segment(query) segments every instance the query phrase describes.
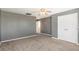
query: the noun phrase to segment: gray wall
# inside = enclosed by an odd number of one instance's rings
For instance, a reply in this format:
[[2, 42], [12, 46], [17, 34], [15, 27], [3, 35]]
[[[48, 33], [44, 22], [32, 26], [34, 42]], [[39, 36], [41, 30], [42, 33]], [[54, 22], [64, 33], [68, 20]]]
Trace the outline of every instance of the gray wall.
[[49, 17], [41, 19], [40, 18], [41, 24], [41, 31], [42, 33], [51, 34], [51, 18]]
[[25, 37], [26, 36], [35, 34], [36, 28], [35, 29], [36, 26], [35, 21], [35, 17], [23, 15], [13, 13], [1, 11], [1, 41], [13, 39], [21, 37]]
[[0, 11], [0, 42], [1, 40], [1, 9]]
[[[52, 19], [52, 35], [53, 37], [57, 37], [58, 34], [57, 29], [58, 28], [58, 19], [57, 18], [58, 18], [58, 16], [61, 16], [61, 15], [68, 15], [68, 14], [72, 14], [72, 13], [78, 13], [78, 25], [79, 25], [79, 8], [76, 8], [76, 9], [72, 9], [73, 10], [65, 11], [65, 12], [57, 13], [57, 14], [52, 15], [51, 17], [53, 18], [51, 18]], [[79, 30], [79, 29], [78, 30]], [[79, 31], [78, 31], [79, 32]], [[78, 37], [79, 37], [79, 36]]]
[[52, 17], [51, 15], [51, 24], [52, 22], [51, 29], [52, 27], [51, 32], [52, 36], [57, 38], [57, 34], [58, 26], [57, 28], [58, 25], [57, 16], [53, 15]]

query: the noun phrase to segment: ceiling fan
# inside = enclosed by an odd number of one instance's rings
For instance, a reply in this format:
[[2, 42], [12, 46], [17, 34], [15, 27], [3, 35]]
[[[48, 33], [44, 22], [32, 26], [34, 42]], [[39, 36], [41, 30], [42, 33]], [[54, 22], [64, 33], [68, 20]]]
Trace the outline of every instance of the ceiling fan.
[[46, 16], [53, 11], [46, 9], [48, 8], [41, 8], [40, 11], [40, 15]]
[[39, 13], [41, 15], [46, 15], [52, 12], [53, 11], [49, 10], [49, 8], [32, 8], [34, 9], [29, 12], [34, 13]]
[[34, 13], [36, 17], [39, 16], [40, 17], [47, 16], [51, 13], [53, 12], [49, 9], [47, 8], [36, 8], [38, 9], [32, 8], [34, 9], [29, 10], [31, 9], [27, 10], [26, 15], [29, 16], [34, 16]]

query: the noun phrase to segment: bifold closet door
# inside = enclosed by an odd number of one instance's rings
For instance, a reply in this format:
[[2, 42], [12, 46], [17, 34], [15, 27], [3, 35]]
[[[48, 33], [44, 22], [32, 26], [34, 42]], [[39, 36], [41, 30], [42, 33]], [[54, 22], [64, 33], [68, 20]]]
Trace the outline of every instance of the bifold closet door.
[[77, 29], [78, 24], [78, 20], [77, 17], [78, 19], [78, 14], [77, 13], [73, 13], [73, 14], [64, 15], [60, 16], [58, 16], [58, 38], [63, 40], [75, 43], [78, 43], [78, 27]]

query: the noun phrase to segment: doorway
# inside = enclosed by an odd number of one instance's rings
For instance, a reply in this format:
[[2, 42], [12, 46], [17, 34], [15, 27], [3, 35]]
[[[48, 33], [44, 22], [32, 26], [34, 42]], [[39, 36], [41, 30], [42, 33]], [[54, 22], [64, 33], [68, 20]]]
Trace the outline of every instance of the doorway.
[[41, 33], [41, 21], [37, 20], [36, 23], [36, 33]]

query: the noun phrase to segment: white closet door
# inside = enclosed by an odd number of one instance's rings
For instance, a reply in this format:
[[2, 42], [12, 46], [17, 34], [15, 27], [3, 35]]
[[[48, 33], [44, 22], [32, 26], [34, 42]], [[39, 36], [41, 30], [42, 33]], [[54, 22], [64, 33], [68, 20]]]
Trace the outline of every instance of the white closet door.
[[58, 16], [58, 38], [63, 40], [75, 43], [78, 43], [78, 27], [77, 29], [78, 23], [78, 17], [77, 13], [74, 13], [72, 14], [60, 16]]

